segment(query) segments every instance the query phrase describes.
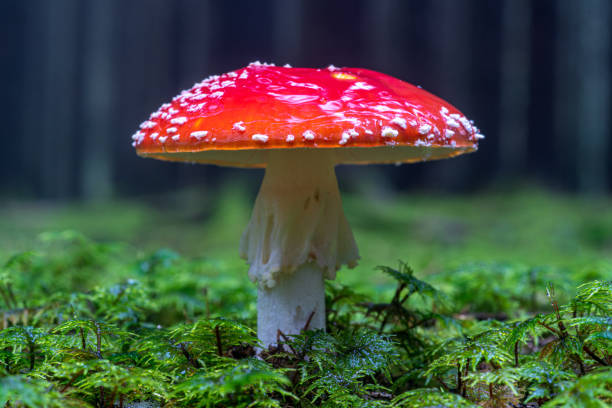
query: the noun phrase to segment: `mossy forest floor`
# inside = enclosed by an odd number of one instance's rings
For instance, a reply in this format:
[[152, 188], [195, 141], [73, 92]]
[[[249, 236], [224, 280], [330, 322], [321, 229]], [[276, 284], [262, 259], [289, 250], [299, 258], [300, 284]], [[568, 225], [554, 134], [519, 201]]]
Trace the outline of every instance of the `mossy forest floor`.
[[343, 271], [327, 288], [327, 333], [309, 331], [287, 340], [286, 350], [270, 350], [255, 358], [255, 287], [247, 280], [245, 262], [238, 258], [238, 241], [249, 216], [253, 197], [244, 196], [239, 189], [227, 189], [213, 195], [192, 190], [135, 201], [65, 205], [5, 201], [0, 207], [0, 407], [127, 407], [139, 400], [170, 407], [608, 407], [612, 402], [612, 199], [577, 198], [533, 191], [462, 196], [402, 195], [380, 199], [345, 194], [343, 201], [363, 257], [358, 268]]

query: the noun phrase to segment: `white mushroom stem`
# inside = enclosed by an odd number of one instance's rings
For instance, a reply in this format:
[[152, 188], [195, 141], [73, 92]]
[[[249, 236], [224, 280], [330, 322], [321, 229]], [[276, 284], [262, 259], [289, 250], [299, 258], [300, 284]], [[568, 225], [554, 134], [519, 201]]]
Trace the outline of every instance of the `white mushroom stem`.
[[354, 266], [359, 256], [352, 232], [344, 214], [335, 174], [332, 153], [319, 150], [298, 149], [286, 151], [271, 151], [267, 163], [266, 173], [255, 203], [251, 219], [241, 239], [241, 255], [250, 264], [249, 277], [258, 284], [258, 336], [264, 347], [277, 342], [279, 331], [286, 335], [299, 334], [302, 329], [325, 329], [325, 315], [324, 279], [334, 279], [337, 270], [344, 264]]

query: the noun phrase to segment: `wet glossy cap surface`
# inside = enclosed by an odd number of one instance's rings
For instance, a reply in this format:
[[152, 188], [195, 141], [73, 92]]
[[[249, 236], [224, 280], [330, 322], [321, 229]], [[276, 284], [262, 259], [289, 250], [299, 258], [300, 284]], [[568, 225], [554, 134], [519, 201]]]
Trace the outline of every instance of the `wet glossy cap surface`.
[[279, 149], [318, 148], [334, 149], [337, 163], [366, 163], [409, 162], [450, 157], [477, 149], [477, 141], [483, 137], [472, 123], [452, 105], [420, 88], [384, 74], [365, 69], [332, 67], [321, 69], [279, 67], [267, 64], [254, 63], [244, 68], [207, 79], [184, 91], [151, 115], [131, 138], [139, 155], [161, 159], [238, 166], [266, 166], [266, 152]]

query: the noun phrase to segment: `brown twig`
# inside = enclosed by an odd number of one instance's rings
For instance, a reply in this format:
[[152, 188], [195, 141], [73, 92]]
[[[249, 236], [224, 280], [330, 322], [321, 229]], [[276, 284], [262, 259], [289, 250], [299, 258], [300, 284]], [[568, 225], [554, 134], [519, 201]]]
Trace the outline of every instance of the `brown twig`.
[[453, 390], [438, 376], [433, 377], [438, 381], [447, 392], [453, 392]]
[[83, 374], [83, 370], [80, 371], [76, 373], [69, 381], [60, 391], [60, 393], [64, 393], [79, 377]]
[[557, 330], [542, 322], [539, 322], [538, 324], [544, 327], [553, 333], [558, 337], [561, 338], [561, 332], [560, 334]]
[[83, 328], [81, 327], [78, 329], [80, 330], [80, 334], [82, 343], [82, 347], [83, 351], [86, 351], [86, 340]]
[[100, 324], [98, 322], [94, 322], [96, 329], [96, 353], [97, 357], [101, 359], [102, 358], [101, 351], [102, 332]]
[[277, 338], [280, 337], [286, 344], [286, 345], [296, 357], [298, 354], [289, 343], [289, 340], [287, 336], [279, 329], [278, 328], [277, 334]]
[[104, 389], [101, 385], [99, 388], [99, 396], [100, 402], [99, 406], [102, 408], [104, 408], [105, 404], [104, 391]]
[[223, 354], [222, 348], [221, 337], [220, 333], [219, 326], [215, 326], [214, 330], [216, 339], [217, 352], [219, 356], [222, 356]]
[[514, 345], [514, 351], [515, 367], [519, 367], [519, 343], [517, 340]]
[[[465, 370], [464, 373], [464, 377], [468, 377], [467, 376], [469, 372], [469, 368], [471, 361], [471, 360], [469, 357], [466, 362]], [[463, 387], [463, 388], [464, 389], [460, 390], [460, 394], [462, 397], [466, 397], [467, 395], [467, 387], [464, 382]]]
[[179, 343], [178, 346], [184, 356], [187, 360], [193, 367], [197, 369], [201, 368], [201, 366], [198, 360], [193, 358], [188, 351], [184, 343]]
[[313, 310], [310, 314], [304, 326], [301, 331], [302, 332], [307, 331], [311, 323], [312, 319], [315, 314], [315, 310]]
[[459, 363], [457, 366], [457, 393], [460, 395], [463, 387], [461, 371], [461, 367]]
[[583, 345], [583, 349], [592, 359], [596, 361], [600, 364], [604, 366], [608, 366], [611, 364], [609, 364], [605, 361], [597, 356], [587, 345]]

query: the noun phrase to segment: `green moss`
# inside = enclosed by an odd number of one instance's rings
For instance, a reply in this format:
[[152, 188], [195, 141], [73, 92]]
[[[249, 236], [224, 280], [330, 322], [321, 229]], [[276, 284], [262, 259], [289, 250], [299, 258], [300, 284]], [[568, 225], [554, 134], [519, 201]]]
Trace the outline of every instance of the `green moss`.
[[[343, 198], [364, 260], [354, 271], [342, 270], [337, 281], [327, 283], [327, 333], [312, 331], [286, 339], [286, 348], [266, 351], [261, 359], [255, 358], [256, 289], [246, 276], [246, 265], [236, 256], [239, 237], [249, 215], [249, 200], [234, 188], [213, 201], [192, 190], [177, 200], [145, 206], [131, 201], [92, 206], [11, 208], [0, 224], [0, 407], [109, 407], [134, 401], [154, 401], [169, 407], [359, 407], [562, 406], [607, 406], [611, 403], [612, 295], [612, 216], [609, 202], [589, 202], [531, 192], [511, 195], [486, 194], [476, 197], [398, 197], [390, 202]], [[81, 232], [66, 229], [78, 225]]]

